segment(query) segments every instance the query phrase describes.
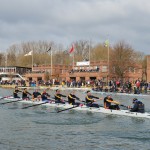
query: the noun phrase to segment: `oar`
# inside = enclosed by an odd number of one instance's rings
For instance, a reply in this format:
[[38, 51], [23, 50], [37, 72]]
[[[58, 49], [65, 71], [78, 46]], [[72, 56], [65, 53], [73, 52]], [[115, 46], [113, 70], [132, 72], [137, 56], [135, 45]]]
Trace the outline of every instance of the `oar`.
[[11, 97], [12, 95], [8, 96], [7, 96], [0, 98], [0, 100], [1, 100], [5, 98]]
[[75, 106], [61, 110], [57, 111], [57, 113], [68, 110], [78, 107], [80, 106], [78, 105]]
[[119, 105], [126, 108], [127, 108], [129, 107], [121, 104]]
[[121, 104], [118, 102], [114, 100], [115, 104], [123, 107], [128, 108], [128, 106], [126, 106], [122, 104]]
[[1, 103], [0, 104], [6, 104], [16, 102], [25, 100], [23, 99], [17, 99], [19, 100], [12, 101]]
[[[68, 110], [73, 109], [80, 106], [81, 105], [77, 105], [75, 106], [61, 110], [57, 111], [57, 113]], [[85, 105], [85, 103], [88, 104], [88, 103], [85, 102], [87, 101], [80, 100], [78, 101], [83, 102], [84, 102]], [[101, 107], [102, 107], [104, 106], [98, 105]], [[82, 104], [83, 103], [81, 103], [81, 104]]]
[[45, 102], [37, 104], [24, 107], [21, 109], [26, 109], [26, 108], [38, 106], [44, 104], [49, 103], [49, 101], [45, 101]]
[[124, 105], [122, 104], [121, 104], [117, 101], [113, 100], [112, 103], [113, 103], [120, 106], [127, 108], [129, 107]]
[[[91, 106], [87, 106], [87, 104], [91, 104], [91, 105], [95, 102], [89, 102], [87, 103], [86, 101], [80, 101], [85, 103], [84, 104], [88, 107], [89, 107]], [[104, 107], [105, 106], [95, 103], [96, 104], [100, 107]], [[94, 107], [92, 108], [96, 108], [98, 107]]]
[[[57, 113], [68, 110], [73, 109], [80, 106], [81, 105], [77, 105], [75, 106], [61, 110], [57, 111]], [[102, 107], [104, 106], [100, 105], [98, 106]], [[84, 101], [83, 101], [81, 102], [86, 102]], [[87, 104], [88, 104], [88, 103], [87, 102]]]

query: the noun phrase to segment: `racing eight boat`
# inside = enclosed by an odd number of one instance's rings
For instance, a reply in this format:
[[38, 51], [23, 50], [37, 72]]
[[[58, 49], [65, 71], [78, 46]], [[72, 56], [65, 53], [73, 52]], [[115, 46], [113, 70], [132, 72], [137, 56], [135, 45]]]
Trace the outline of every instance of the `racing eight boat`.
[[[134, 117], [145, 118], [149, 118], [150, 120], [150, 113], [147, 112], [143, 113], [134, 112], [130, 112], [130, 110], [118, 110], [106, 109], [103, 107], [96, 108], [92, 107], [88, 107], [84, 104], [82, 104], [78, 106], [74, 105], [74, 106], [67, 103], [63, 104], [57, 103], [55, 103], [54, 99], [52, 99], [48, 101], [37, 101], [27, 100], [19, 99], [11, 97], [7, 97], [9, 98], [5, 98], [3, 99], [9, 103], [10, 101], [11, 103], [16, 102], [27, 104], [33, 104], [31, 105], [29, 107], [31, 106], [31, 107], [35, 105], [35, 106], [42, 105], [43, 105], [47, 107], [61, 108], [62, 110], [62, 108], [67, 110], [67, 109], [69, 110], [71, 108], [78, 111], [84, 111], [96, 113], [103, 113], [113, 115], [118, 115]], [[28, 106], [26, 107], [28, 108]]]

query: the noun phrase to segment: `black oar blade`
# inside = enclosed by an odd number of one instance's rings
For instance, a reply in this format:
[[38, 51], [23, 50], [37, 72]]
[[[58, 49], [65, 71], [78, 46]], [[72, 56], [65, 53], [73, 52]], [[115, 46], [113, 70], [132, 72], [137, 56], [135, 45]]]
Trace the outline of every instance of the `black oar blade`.
[[24, 109], [37, 106], [48, 103], [50, 101], [48, 101], [41, 103], [37, 104], [24, 107], [21, 109]]
[[65, 109], [57, 111], [57, 113], [68, 110], [78, 107], [80, 106], [77, 106], [79, 105], [75, 106]]

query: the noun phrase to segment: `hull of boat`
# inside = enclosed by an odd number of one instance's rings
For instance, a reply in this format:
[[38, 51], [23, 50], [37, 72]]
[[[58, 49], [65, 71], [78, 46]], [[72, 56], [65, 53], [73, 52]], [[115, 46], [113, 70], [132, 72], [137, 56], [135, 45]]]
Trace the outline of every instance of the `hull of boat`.
[[[127, 116], [134, 117], [145, 118], [149, 118], [150, 120], [150, 113], [145, 113], [131, 112], [128, 110], [116, 110], [106, 109], [102, 107], [98, 108], [90, 107], [85, 106], [87, 105], [81, 105], [81, 106], [73, 108], [74, 110], [81, 111], [86, 111], [96, 113], [101, 113], [115, 115]], [[69, 104], [65, 104], [55, 103], [53, 100], [47, 103], [41, 105], [44, 106], [49, 107], [60, 108], [66, 109], [72, 107], [74, 106]], [[28, 104], [33, 105], [42, 103], [44, 102], [34, 101], [34, 102], [30, 100], [21, 100], [20, 98], [21, 101], [17, 101], [20, 103]], [[10, 101], [14, 101], [19, 100], [19, 99], [11, 98], [6, 98], [3, 100]]]

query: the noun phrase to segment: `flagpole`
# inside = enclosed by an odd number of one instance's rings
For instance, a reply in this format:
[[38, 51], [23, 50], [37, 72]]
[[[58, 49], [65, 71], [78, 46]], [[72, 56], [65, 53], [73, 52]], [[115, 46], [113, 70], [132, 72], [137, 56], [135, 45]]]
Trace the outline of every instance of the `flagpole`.
[[32, 72], [33, 70], [33, 49], [32, 51]]
[[72, 64], [72, 69], [74, 69], [74, 44], [72, 44], [72, 46], [70, 50], [69, 50], [70, 55], [71, 53], [73, 54], [69, 56], [72, 56], [73, 59]]
[[51, 50], [51, 77], [52, 79], [53, 68], [52, 55], [52, 48]]
[[73, 71], [74, 69], [74, 51], [73, 53]]
[[91, 50], [91, 39], [89, 42], [89, 70], [90, 68], [90, 62]]
[[108, 46], [108, 84], [109, 82], [109, 67], [110, 69], [109, 64], [109, 54], [110, 56], [109, 52], [110, 54], [109, 43]]

